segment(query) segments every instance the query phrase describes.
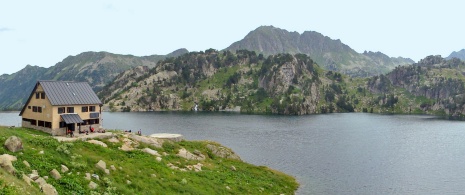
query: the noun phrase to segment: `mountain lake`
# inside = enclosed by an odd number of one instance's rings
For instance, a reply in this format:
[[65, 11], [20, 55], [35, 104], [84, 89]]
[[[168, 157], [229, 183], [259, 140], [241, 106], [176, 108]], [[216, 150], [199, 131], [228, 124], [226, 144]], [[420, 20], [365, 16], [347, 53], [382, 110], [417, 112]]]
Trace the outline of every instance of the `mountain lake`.
[[[298, 116], [252, 115], [223, 112], [133, 112], [127, 113], [113, 112], [103, 112], [103, 128], [139, 131], [146, 135], [157, 133], [180, 133], [188, 140], [212, 140], [231, 148], [245, 161], [257, 165], [263, 165], [295, 176], [301, 185], [296, 194], [465, 194], [465, 122], [445, 120], [433, 116], [417, 115], [386, 115], [359, 113], [329, 114]], [[18, 126], [21, 120], [17, 112], [0, 112], [0, 125], [9, 126]]]

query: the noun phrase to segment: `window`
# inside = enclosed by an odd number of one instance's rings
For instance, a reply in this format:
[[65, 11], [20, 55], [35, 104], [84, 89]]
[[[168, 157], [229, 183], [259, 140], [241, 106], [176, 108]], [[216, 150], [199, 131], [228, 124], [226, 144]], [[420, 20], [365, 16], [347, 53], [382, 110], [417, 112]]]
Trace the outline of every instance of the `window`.
[[58, 107], [58, 114], [60, 114], [65, 113], [65, 107]]
[[39, 120], [38, 122], [38, 126], [44, 127], [44, 121]]
[[59, 124], [59, 128], [63, 128], [66, 127], [66, 123], [64, 122], [60, 122]]
[[82, 106], [82, 112], [88, 112], [88, 107], [86, 106]]
[[31, 109], [31, 106], [28, 106], [28, 109]]
[[35, 97], [36, 95], [36, 99], [39, 99], [39, 92], [36, 92]]
[[37, 112], [42, 113], [42, 107], [38, 106], [40, 107], [37, 107]]
[[41, 99], [45, 99], [45, 92], [42, 92], [40, 93]]
[[74, 113], [74, 107], [67, 107], [67, 113]]
[[37, 125], [37, 121], [35, 120], [30, 120], [32, 126], [33, 125]]
[[99, 113], [97, 112], [95, 113], [90, 113], [90, 118], [99, 118]]
[[33, 106], [32, 108], [33, 112], [37, 112], [38, 108], [37, 106]]
[[95, 112], [95, 106], [89, 106], [90, 113], [91, 112]]
[[51, 122], [45, 122], [45, 127], [47, 128], [51, 128]]

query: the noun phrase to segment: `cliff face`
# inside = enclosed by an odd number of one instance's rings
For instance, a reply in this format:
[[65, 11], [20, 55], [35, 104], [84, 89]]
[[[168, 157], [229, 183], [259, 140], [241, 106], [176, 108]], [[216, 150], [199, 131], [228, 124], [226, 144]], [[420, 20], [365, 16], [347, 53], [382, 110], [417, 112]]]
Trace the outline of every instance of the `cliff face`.
[[308, 57], [302, 54], [293, 55], [287, 54], [281, 54], [270, 56], [266, 58], [253, 52], [242, 50], [233, 53], [228, 51], [220, 52], [213, 50], [208, 50], [204, 52], [192, 52], [176, 58], [172, 58], [160, 61], [156, 68], [149, 69], [144, 75], [137, 74], [138, 68], [119, 75], [112, 83], [98, 94], [107, 103], [108, 109], [119, 111], [174, 110], [191, 110], [197, 103], [199, 110], [233, 110], [239, 107], [242, 112], [264, 112], [280, 114], [307, 114], [320, 112], [318, 105], [320, 101], [320, 89], [321, 83], [318, 71], [324, 71]]
[[294, 54], [301, 53], [307, 55], [324, 68], [328, 70], [337, 71], [353, 76], [364, 77], [386, 73], [393, 69], [395, 66], [415, 63], [411, 59], [405, 58], [392, 58], [380, 52], [366, 52], [362, 54], [358, 53], [343, 43], [339, 40], [334, 40], [317, 32], [311, 31], [306, 31], [301, 34], [295, 32], [291, 32], [271, 26], [263, 26], [252, 31], [241, 40], [232, 44], [224, 50], [234, 51], [244, 49], [264, 54], [265, 56], [286, 53]]
[[412, 65], [395, 68], [392, 72], [381, 76], [371, 80], [368, 84], [371, 91], [378, 93], [388, 93], [392, 91], [392, 87], [399, 87], [404, 89], [411, 94], [429, 99], [429, 101], [425, 101], [420, 106], [422, 110], [434, 112], [443, 112], [446, 114], [456, 116], [465, 114], [465, 99], [464, 84], [465, 78], [464, 74], [465, 68], [465, 63], [457, 59], [446, 60], [440, 56], [429, 56]]

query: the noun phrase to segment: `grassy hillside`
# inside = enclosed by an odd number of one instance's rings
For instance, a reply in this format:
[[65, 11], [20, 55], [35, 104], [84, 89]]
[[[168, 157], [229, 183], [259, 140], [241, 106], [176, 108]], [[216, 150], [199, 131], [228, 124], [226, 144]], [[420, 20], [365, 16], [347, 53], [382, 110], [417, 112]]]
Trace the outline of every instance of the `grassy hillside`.
[[[266, 167], [252, 165], [241, 161], [218, 156], [207, 148], [207, 144], [221, 147], [216, 143], [204, 141], [187, 141], [175, 142], [165, 141], [160, 148], [140, 142], [133, 145], [136, 149], [150, 148], [163, 155], [161, 161], [157, 161], [156, 157], [139, 150], [125, 151], [118, 149], [123, 146], [123, 141], [130, 142], [124, 134], [119, 134], [116, 138], [121, 142], [113, 143], [106, 139], [100, 140], [108, 145], [108, 148], [82, 141], [71, 142], [60, 142], [48, 135], [30, 129], [0, 127], [0, 143], [4, 143], [7, 138], [13, 135], [22, 138], [24, 150], [20, 152], [12, 153], [1, 147], [0, 154], [8, 153], [19, 158], [13, 164], [17, 170], [16, 178], [0, 170], [0, 194], [37, 194], [38, 190], [37, 185], [29, 186], [19, 179], [23, 174], [28, 174], [37, 169], [40, 176], [48, 176], [47, 182], [55, 187], [59, 194], [274, 194], [293, 194], [298, 186], [294, 178]], [[183, 148], [195, 154], [201, 154], [205, 156], [206, 160], [189, 160], [175, 155]], [[117, 170], [110, 170], [110, 174], [106, 174], [94, 165], [100, 160], [106, 161], [107, 167], [114, 165]], [[98, 174], [99, 180], [92, 177], [92, 181], [99, 185], [94, 191], [88, 188], [90, 181], [85, 178], [85, 173]], [[50, 176], [50, 170], [57, 169], [61, 174], [61, 179], [56, 180]], [[188, 166], [202, 164], [201, 171], [188, 170]], [[66, 166], [70, 169], [65, 173], [61, 173], [60, 168], [61, 164]], [[28, 161], [30, 167], [25, 166], [24, 161]], [[169, 166], [179, 167], [174, 169]]]

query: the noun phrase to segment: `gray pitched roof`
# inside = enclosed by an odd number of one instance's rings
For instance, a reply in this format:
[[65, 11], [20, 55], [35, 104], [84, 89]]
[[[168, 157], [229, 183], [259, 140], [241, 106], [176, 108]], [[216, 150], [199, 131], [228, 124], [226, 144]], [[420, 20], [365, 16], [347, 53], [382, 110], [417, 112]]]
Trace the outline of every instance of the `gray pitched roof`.
[[63, 120], [64, 120], [66, 124], [79, 123], [83, 123], [83, 121], [78, 114], [64, 114], [62, 115], [61, 116]]
[[78, 82], [56, 81], [40, 81], [38, 82], [42, 87], [46, 95], [50, 101], [51, 105], [74, 105], [95, 104], [101, 104], [100, 100], [92, 89], [87, 82]]

